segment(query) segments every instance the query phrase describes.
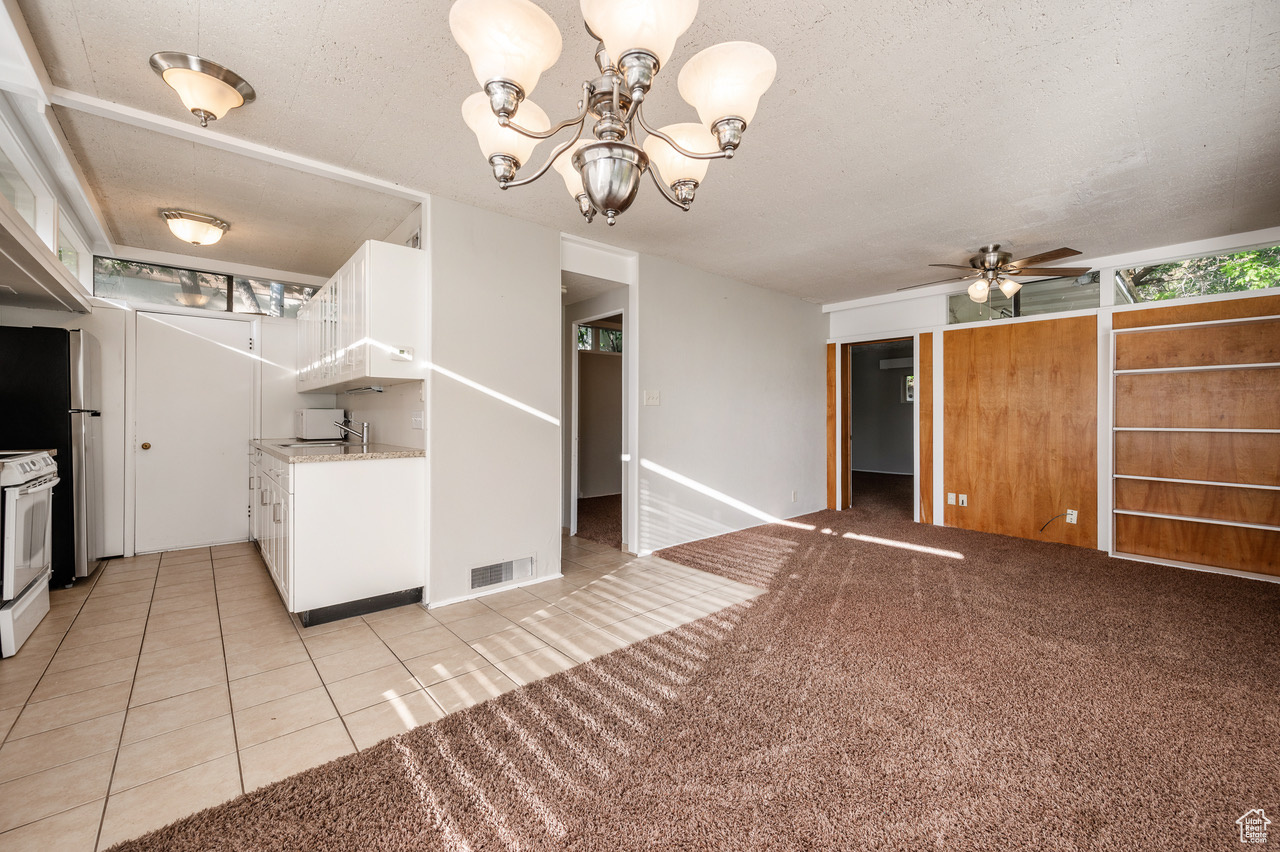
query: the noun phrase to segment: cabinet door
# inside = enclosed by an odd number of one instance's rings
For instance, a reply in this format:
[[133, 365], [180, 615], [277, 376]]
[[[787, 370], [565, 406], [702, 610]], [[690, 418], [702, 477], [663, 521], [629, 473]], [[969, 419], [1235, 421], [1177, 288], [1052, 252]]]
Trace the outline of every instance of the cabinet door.
[[258, 486], [259, 469], [257, 464], [251, 461], [249, 468], [249, 519], [250, 541], [258, 541], [258, 531], [257, 524], [259, 513], [257, 508], [259, 487]]
[[283, 535], [284, 495], [282, 489], [273, 482], [272, 489], [271, 514], [270, 520], [271, 530], [271, 549], [272, 553], [271, 572], [278, 586], [280, 583], [280, 573], [282, 562], [284, 533]]
[[345, 302], [348, 333], [348, 365], [350, 377], [362, 377], [366, 374], [367, 328], [367, 303], [369, 260], [369, 249], [366, 244], [355, 256], [350, 265], [346, 282], [348, 295]]
[[292, 529], [292, 497], [287, 493], [283, 493], [281, 503], [282, 507], [281, 544], [280, 559], [276, 579], [287, 609], [292, 610], [291, 585], [292, 577], [293, 540]]

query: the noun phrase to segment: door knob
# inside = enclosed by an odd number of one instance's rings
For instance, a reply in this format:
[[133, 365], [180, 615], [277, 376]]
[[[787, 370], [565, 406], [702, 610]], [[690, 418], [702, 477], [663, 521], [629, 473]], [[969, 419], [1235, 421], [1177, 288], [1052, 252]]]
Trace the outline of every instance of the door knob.
[[151, 448], [151, 444], [149, 442], [145, 442], [141, 444], [141, 449], [145, 450], [149, 450]]

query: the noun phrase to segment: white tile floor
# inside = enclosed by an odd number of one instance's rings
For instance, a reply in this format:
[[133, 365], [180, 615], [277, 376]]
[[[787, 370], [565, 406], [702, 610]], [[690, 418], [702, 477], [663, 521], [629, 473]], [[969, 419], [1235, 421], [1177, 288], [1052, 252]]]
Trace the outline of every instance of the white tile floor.
[[639, 560], [584, 540], [564, 539], [564, 577], [432, 610], [415, 605], [305, 629], [287, 614], [258, 555], [247, 543], [114, 560], [86, 583], [52, 593], [52, 609], [19, 654], [0, 663], [0, 849], [88, 852], [140, 835], [163, 824], [564, 669], [758, 595], [762, 590], [651, 557]]

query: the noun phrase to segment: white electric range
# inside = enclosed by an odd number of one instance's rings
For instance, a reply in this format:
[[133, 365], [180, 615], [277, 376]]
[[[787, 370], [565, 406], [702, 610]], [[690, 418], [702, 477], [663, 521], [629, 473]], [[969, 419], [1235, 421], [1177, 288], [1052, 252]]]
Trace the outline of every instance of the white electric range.
[[60, 482], [55, 461], [48, 451], [0, 451], [0, 528], [4, 537], [0, 543], [0, 567], [2, 574], [0, 585], [0, 657], [13, 656], [48, 612], [52, 529], [52, 489]]

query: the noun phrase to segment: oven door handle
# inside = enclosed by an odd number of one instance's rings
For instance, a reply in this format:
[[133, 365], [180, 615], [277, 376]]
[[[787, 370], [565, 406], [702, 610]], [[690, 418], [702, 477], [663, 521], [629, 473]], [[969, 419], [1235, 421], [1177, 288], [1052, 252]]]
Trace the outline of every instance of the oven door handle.
[[48, 479], [18, 490], [18, 496], [26, 496], [36, 494], [51, 489], [55, 486], [60, 483], [60, 477], [55, 476]]

